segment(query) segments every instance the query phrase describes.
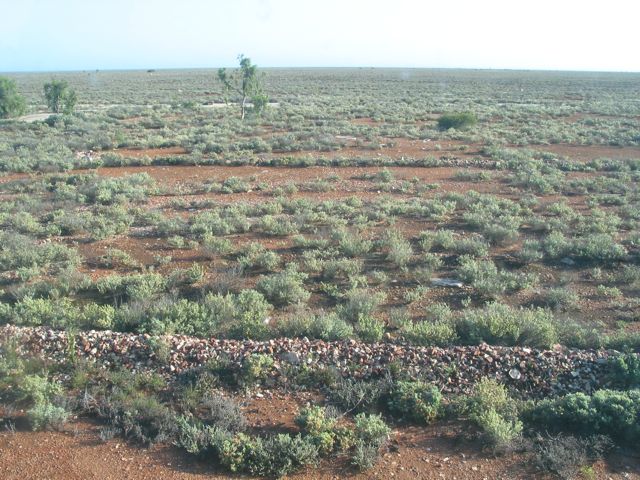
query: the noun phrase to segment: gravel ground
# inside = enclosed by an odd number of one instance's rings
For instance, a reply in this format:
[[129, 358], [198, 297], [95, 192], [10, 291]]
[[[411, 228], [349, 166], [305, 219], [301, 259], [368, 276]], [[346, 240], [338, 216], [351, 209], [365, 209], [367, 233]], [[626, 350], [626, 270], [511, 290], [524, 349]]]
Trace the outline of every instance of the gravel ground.
[[[445, 392], [467, 393], [480, 378], [486, 376], [497, 378], [525, 397], [544, 397], [581, 391], [588, 393], [607, 386], [607, 359], [618, 352], [599, 350], [541, 350], [519, 347], [502, 347], [486, 345], [443, 348], [420, 347], [391, 343], [368, 344], [351, 340], [336, 342], [287, 338], [264, 341], [242, 341], [198, 338], [179, 335], [162, 337], [105, 331], [89, 331], [76, 333], [71, 344], [67, 332], [41, 327], [21, 327], [7, 325], [0, 327], [0, 344], [5, 344], [11, 339], [18, 343], [20, 354], [38, 356], [54, 362], [65, 362], [72, 352], [79, 357], [95, 362], [104, 368], [124, 367], [136, 371], [154, 371], [167, 376], [175, 376], [224, 356], [239, 366], [245, 357], [258, 353], [272, 356], [275, 361], [271, 374], [277, 386], [284, 377], [288, 365], [306, 363], [310, 368], [332, 368], [345, 377], [368, 378], [381, 374], [391, 363], [399, 364], [405, 371], [422, 376], [437, 385]], [[156, 355], [158, 343], [166, 346], [162, 355]]]

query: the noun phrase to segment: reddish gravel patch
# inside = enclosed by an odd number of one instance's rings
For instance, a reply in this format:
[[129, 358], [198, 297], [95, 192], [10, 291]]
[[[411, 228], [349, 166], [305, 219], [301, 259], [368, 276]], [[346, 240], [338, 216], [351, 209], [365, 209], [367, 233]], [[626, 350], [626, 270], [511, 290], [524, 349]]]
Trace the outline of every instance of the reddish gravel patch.
[[[106, 331], [88, 331], [79, 333], [73, 338], [77, 357], [96, 362], [106, 368], [117, 366], [137, 370], [151, 370], [171, 377], [205, 364], [209, 361], [224, 356], [239, 368], [247, 356], [257, 353], [271, 356], [274, 360], [273, 381], [286, 386], [286, 378], [281, 376], [282, 367], [306, 362], [309, 368], [330, 368], [343, 375], [358, 378], [367, 378], [384, 373], [389, 364], [399, 362], [407, 372], [420, 375], [446, 392], [469, 392], [480, 378], [488, 376], [495, 378], [519, 392], [522, 397], [540, 397], [576, 392], [589, 392], [607, 385], [607, 358], [615, 352], [586, 350], [540, 350], [517, 347], [503, 347], [486, 345], [448, 348], [420, 347], [388, 342], [370, 344], [352, 340], [329, 342], [317, 340], [283, 338], [261, 342], [195, 338], [182, 335], [164, 336], [170, 351], [167, 361], [156, 358], [149, 340], [150, 336]], [[0, 342], [10, 338], [18, 341], [24, 354], [40, 356], [48, 362], [67, 362], [69, 354], [68, 333], [43, 327], [20, 327], [6, 325], [0, 328]]]

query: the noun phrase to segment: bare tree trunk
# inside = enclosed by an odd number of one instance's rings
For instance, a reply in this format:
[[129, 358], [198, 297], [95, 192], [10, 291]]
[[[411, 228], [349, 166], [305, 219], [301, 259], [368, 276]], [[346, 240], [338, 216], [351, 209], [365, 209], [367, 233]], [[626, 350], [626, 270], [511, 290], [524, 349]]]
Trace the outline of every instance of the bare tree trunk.
[[246, 97], [247, 96], [243, 95], [241, 105], [241, 119], [244, 120], [245, 116], [245, 109]]

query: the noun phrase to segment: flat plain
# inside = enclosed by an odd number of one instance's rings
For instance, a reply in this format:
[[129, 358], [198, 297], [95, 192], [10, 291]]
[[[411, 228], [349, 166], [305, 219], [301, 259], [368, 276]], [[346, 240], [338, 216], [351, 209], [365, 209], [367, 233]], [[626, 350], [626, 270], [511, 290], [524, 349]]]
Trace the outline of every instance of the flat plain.
[[[172, 375], [165, 369], [143, 375], [83, 358], [94, 354], [70, 340], [64, 360], [27, 359], [10, 337], [2, 340], [4, 424], [12, 431], [0, 436], [0, 470], [5, 478], [227, 478], [226, 472], [318, 478], [638, 478], [637, 445], [640, 420], [579, 424], [560, 403], [584, 394], [595, 416], [606, 417], [596, 403], [638, 406], [640, 326], [640, 74], [396, 69], [264, 69], [264, 83], [271, 100], [264, 113], [241, 120], [236, 104], [225, 102], [212, 70], [104, 71], [48, 74], [12, 74], [31, 108], [26, 118], [0, 122], [0, 323], [78, 333], [93, 330], [145, 335], [153, 362], [172, 364], [175, 335], [261, 342], [279, 338], [354, 343], [356, 349], [381, 342], [427, 348], [491, 345], [530, 350], [532, 365], [539, 352], [599, 351], [611, 366], [591, 382], [541, 401], [532, 387], [513, 383], [529, 373], [530, 365], [505, 366], [512, 379], [494, 378], [480, 386], [459, 382], [454, 361], [447, 382], [430, 384], [424, 370], [410, 371], [391, 361], [373, 375], [355, 376], [356, 366], [331, 367], [305, 359], [255, 353], [234, 363], [219, 356], [194, 371]], [[320, 463], [295, 459], [280, 470], [257, 467], [243, 456], [258, 449], [250, 438], [270, 438], [279, 433], [313, 444]], [[53, 405], [76, 417], [50, 431], [31, 432], [28, 410], [37, 397], [32, 390], [55, 389]], [[79, 96], [72, 115], [47, 115], [41, 96], [42, 84], [52, 76], [67, 80]], [[221, 411], [236, 422], [219, 441], [194, 448], [193, 428], [215, 427]], [[442, 128], [442, 116], [469, 111], [477, 120], [464, 128]], [[364, 440], [377, 415], [392, 427], [382, 440]], [[24, 387], [25, 377], [37, 377], [49, 387]], [[182, 431], [169, 428], [169, 415], [179, 415]]]

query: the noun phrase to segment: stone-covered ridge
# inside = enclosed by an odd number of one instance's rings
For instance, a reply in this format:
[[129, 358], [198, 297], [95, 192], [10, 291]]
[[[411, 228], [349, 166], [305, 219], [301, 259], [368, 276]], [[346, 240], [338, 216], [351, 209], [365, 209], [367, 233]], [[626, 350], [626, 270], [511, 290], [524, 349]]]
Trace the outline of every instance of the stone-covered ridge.
[[[519, 347], [503, 347], [486, 345], [442, 348], [413, 346], [394, 343], [364, 343], [353, 340], [334, 342], [316, 340], [283, 338], [266, 341], [242, 341], [218, 339], [204, 339], [179, 335], [158, 337], [146, 335], [103, 331], [86, 331], [75, 334], [70, 344], [67, 332], [41, 327], [20, 327], [5, 325], [0, 328], [0, 340], [3, 344], [12, 339], [20, 346], [21, 353], [40, 356], [55, 362], [66, 361], [71, 354], [95, 362], [106, 368], [123, 367], [138, 371], [154, 371], [171, 376], [205, 364], [223, 356], [240, 366], [245, 357], [255, 353], [271, 355], [275, 361], [273, 375], [275, 380], [283, 376], [287, 365], [305, 363], [312, 368], [333, 368], [345, 377], [366, 378], [377, 376], [393, 363], [414, 374], [420, 374], [447, 392], [466, 392], [483, 376], [491, 376], [518, 390], [525, 396], [539, 397], [581, 391], [587, 393], [607, 385], [607, 359], [617, 352], [598, 350], [541, 350]], [[165, 346], [163, 355], [158, 355], [158, 344]]]

